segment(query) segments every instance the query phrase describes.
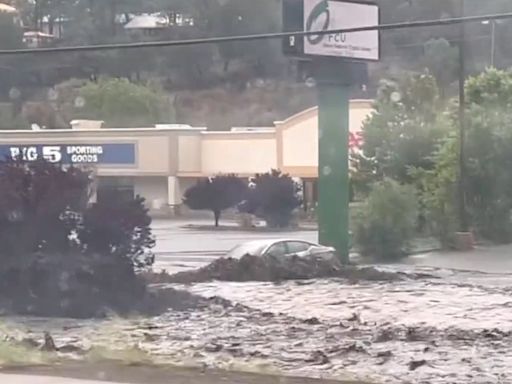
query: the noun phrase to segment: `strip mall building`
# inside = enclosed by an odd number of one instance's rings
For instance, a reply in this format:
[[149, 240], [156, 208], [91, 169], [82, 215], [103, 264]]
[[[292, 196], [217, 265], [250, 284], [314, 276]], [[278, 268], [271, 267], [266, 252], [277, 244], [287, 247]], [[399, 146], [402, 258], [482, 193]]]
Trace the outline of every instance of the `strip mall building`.
[[[222, 173], [234, 173], [244, 178], [273, 169], [278, 169], [304, 181], [305, 197], [314, 202], [318, 160], [318, 108], [311, 108], [267, 128], [235, 128], [226, 132], [214, 132], [201, 128], [175, 125], [152, 128], [118, 129], [93, 128], [78, 124], [69, 130], [3, 131], [0, 135], [0, 157], [23, 156], [28, 162], [43, 157], [51, 161], [92, 167], [96, 176], [95, 199], [100, 199], [104, 192], [114, 189], [118, 189], [129, 195], [139, 194], [147, 199], [148, 206], [154, 215], [169, 215], [177, 213], [181, 204], [183, 192], [200, 178]], [[350, 106], [350, 135], [352, 148], [359, 145], [359, 135], [363, 122], [372, 111], [372, 100], [352, 100]]]

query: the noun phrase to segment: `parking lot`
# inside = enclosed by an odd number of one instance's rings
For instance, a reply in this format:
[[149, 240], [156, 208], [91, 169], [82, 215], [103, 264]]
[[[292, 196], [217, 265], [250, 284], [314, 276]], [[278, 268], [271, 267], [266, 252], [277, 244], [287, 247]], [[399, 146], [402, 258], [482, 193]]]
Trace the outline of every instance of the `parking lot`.
[[171, 273], [201, 266], [223, 255], [233, 247], [243, 242], [253, 240], [268, 238], [276, 238], [299, 239], [317, 242], [317, 231], [303, 230], [279, 232], [269, 232], [262, 230], [255, 230], [241, 231], [233, 223], [233, 230], [223, 227], [218, 230], [211, 230], [205, 229], [212, 222], [197, 220], [191, 221], [155, 220], [153, 224], [153, 229], [157, 242], [154, 251], [156, 255], [155, 269], [164, 269]]

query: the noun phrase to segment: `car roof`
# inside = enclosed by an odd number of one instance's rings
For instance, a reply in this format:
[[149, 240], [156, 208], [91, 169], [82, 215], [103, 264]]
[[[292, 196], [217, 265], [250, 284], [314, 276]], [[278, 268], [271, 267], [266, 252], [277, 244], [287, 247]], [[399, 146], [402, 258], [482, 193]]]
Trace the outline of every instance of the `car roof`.
[[267, 239], [263, 239], [253, 240], [239, 244], [242, 245], [260, 246], [264, 246], [266, 245], [268, 246], [278, 242], [301, 242], [316, 245], [318, 245], [314, 243], [309, 241], [299, 239], [281, 238], [271, 238]]

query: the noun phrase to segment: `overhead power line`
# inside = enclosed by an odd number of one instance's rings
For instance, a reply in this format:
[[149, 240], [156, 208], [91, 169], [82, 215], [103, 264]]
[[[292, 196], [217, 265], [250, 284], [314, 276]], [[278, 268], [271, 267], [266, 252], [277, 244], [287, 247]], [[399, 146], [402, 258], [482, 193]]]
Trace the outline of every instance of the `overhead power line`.
[[352, 28], [336, 29], [321, 31], [301, 31], [259, 34], [236, 36], [228, 36], [207, 38], [163, 41], [159, 41], [128, 43], [119, 43], [96, 45], [91, 45], [26, 49], [0, 50], [0, 55], [40, 54], [51, 53], [73, 52], [96, 51], [126, 49], [184, 46], [206, 44], [213, 44], [244, 41], [252, 41], [292, 37], [292, 36], [299, 37], [314, 35], [323, 35], [372, 31], [380, 31], [427, 27], [436, 26], [442, 26], [466, 23], [480, 22], [492, 20], [512, 19], [512, 13], [497, 14], [450, 18], [442, 19], [385, 24]]

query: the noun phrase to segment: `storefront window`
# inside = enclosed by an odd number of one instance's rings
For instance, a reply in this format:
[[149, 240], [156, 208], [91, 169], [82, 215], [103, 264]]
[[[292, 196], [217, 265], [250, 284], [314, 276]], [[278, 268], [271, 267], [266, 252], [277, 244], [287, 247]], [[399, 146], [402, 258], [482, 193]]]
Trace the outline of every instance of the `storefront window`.
[[97, 196], [97, 201], [100, 202], [108, 199], [109, 195], [116, 194], [116, 198], [130, 200], [134, 198], [134, 185], [133, 178], [127, 177], [98, 177]]

